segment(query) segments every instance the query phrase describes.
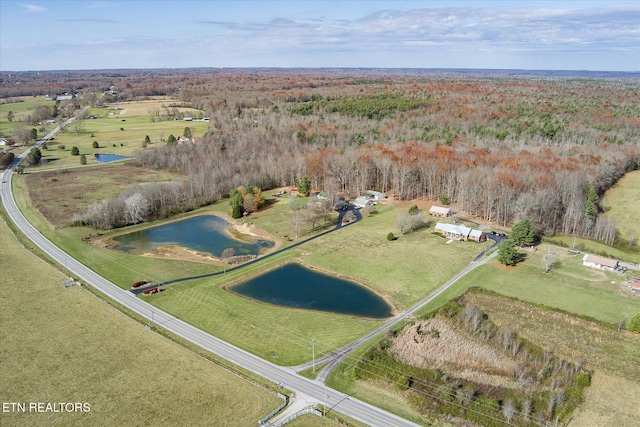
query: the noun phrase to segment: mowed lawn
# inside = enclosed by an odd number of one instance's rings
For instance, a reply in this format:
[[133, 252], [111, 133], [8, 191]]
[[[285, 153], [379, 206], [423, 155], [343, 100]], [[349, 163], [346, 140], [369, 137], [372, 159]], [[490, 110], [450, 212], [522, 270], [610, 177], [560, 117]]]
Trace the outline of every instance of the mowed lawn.
[[1, 402], [42, 403], [73, 402], [89, 403], [91, 411], [83, 413], [0, 413], [1, 426], [48, 425], [80, 426], [149, 425], [194, 425], [241, 426], [254, 425], [281, 402], [274, 394], [208, 361], [137, 323], [80, 287], [63, 288], [60, 283], [65, 279], [64, 275], [22, 247], [2, 220], [0, 224], [0, 262], [2, 269], [0, 280], [0, 396]]
[[558, 256], [559, 266], [546, 273], [542, 263], [542, 257], [548, 248], [544, 245], [539, 247], [535, 254], [528, 252], [526, 261], [510, 267], [506, 267], [495, 261], [479, 267], [464, 276], [461, 280], [465, 287], [477, 286], [528, 302], [542, 305], [613, 324], [624, 318], [629, 319], [640, 312], [640, 300], [629, 292], [623, 275], [592, 269], [582, 265], [582, 255], [570, 256], [566, 250], [559, 248], [552, 249]]

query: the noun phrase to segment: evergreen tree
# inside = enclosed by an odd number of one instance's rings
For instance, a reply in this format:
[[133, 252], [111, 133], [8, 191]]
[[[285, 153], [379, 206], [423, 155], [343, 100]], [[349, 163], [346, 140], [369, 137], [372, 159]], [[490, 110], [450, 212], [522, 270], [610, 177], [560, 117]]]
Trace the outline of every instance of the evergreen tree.
[[640, 333], [640, 313], [634, 316], [630, 321], [628, 325], [628, 330], [632, 332]]
[[87, 160], [85, 154], [82, 154], [80, 157], [80, 163], [81, 165], [85, 165], [87, 164]]
[[236, 219], [241, 218], [243, 215], [244, 210], [243, 206], [244, 198], [242, 194], [236, 189], [232, 189], [230, 196], [230, 204], [232, 208], [232, 217]]
[[585, 213], [586, 217], [592, 220], [596, 217], [598, 210], [598, 206], [599, 198], [597, 194], [594, 189], [587, 184], [585, 184], [586, 201], [585, 208]]
[[509, 240], [511, 240], [515, 246], [531, 246], [535, 241], [535, 236], [532, 223], [528, 219], [524, 219], [515, 223], [509, 236]]
[[311, 189], [311, 181], [308, 177], [308, 176], [304, 175], [298, 182], [297, 184], [297, 188], [299, 193], [304, 196], [309, 196]]
[[514, 243], [509, 239], [502, 241], [498, 247], [498, 253], [497, 257], [498, 261], [507, 266], [516, 264], [518, 262], [519, 256], [518, 252], [515, 247]]

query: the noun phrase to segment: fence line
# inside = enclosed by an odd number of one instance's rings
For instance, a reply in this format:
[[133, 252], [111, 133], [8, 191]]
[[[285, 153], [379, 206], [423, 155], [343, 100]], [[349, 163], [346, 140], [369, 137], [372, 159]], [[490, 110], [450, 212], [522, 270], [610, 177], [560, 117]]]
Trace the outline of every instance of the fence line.
[[276, 393], [278, 397], [284, 400], [284, 402], [266, 416], [260, 420], [258, 422], [259, 425], [265, 425], [270, 418], [271, 418], [286, 406], [288, 402], [287, 396], [284, 395], [280, 393]]
[[312, 407], [308, 407], [294, 414], [274, 425], [271, 427], [281, 427], [290, 422], [294, 420], [300, 416], [307, 414], [313, 414], [321, 417], [324, 415], [320, 411]]

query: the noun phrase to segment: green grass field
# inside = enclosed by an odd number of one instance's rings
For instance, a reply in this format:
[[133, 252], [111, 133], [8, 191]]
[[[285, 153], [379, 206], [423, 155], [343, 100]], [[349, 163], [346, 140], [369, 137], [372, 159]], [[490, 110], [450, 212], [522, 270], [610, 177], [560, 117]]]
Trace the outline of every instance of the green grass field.
[[[593, 240], [579, 238], [575, 238], [575, 248], [583, 251], [584, 252], [598, 254], [620, 260], [628, 261], [640, 264], [640, 252], [630, 252], [621, 250], [601, 243]], [[571, 236], [553, 236], [548, 239], [544, 239], [552, 243], [557, 242], [568, 248], [574, 248], [574, 238]]]
[[606, 192], [600, 203], [607, 213], [606, 214], [614, 219], [622, 237], [628, 240], [633, 239], [640, 239], [640, 171], [633, 171], [628, 173], [612, 188]]
[[[4, 103], [0, 104], [0, 137], [7, 138], [11, 136], [16, 128], [23, 126], [29, 129], [35, 128], [39, 131], [42, 126], [48, 132], [57, 125], [33, 125], [27, 121], [29, 115], [33, 113], [38, 106], [47, 106], [51, 108], [55, 105], [55, 101], [48, 101], [42, 96], [36, 97], [20, 97], [24, 102], [18, 102]], [[7, 116], [10, 110], [14, 115], [13, 121], [9, 123]], [[39, 132], [39, 136], [44, 136], [46, 133]]]
[[0, 261], [2, 267], [0, 289], [0, 401], [5, 402], [87, 402], [91, 411], [83, 413], [1, 413], [0, 422], [3, 426], [76, 425], [80, 426], [147, 425], [182, 425], [188, 419], [190, 425], [248, 426], [254, 424], [281, 402], [274, 394], [216, 365], [137, 323], [80, 287], [63, 288], [60, 284], [65, 278], [63, 274], [22, 247], [2, 220], [0, 224]]
[[[185, 127], [189, 127], [194, 137], [202, 137], [209, 127], [209, 122], [200, 121], [166, 120], [151, 122], [150, 113], [153, 109], [162, 109], [162, 105], [169, 105], [175, 103], [176, 99], [158, 99], [146, 101], [118, 103], [119, 109], [115, 109], [111, 106], [90, 109], [87, 117], [93, 115], [96, 119], [79, 120], [67, 126], [63, 132], [58, 132], [43, 151], [43, 165], [35, 166], [35, 170], [64, 168], [80, 165], [80, 156], [71, 156], [71, 150], [75, 145], [86, 156], [88, 165], [97, 164], [93, 154], [102, 153], [130, 156], [141, 150], [146, 136], [151, 140], [150, 148], [157, 144], [165, 144], [164, 140], [172, 134], [177, 138], [183, 135]], [[43, 97], [23, 97], [24, 101], [0, 105], [0, 136], [9, 137], [17, 126], [25, 125], [29, 129], [34, 127], [39, 130], [41, 125], [33, 126], [23, 121], [40, 105], [54, 106], [56, 101], [45, 101]], [[190, 108], [180, 107], [176, 109], [185, 115], [197, 115], [203, 112]], [[10, 110], [15, 114], [12, 124], [7, 121], [7, 114]], [[45, 125], [46, 132], [52, 129], [57, 125]], [[99, 149], [93, 149], [93, 141], [98, 141]], [[45, 133], [39, 132], [39, 138]]]
[[527, 253], [527, 260], [512, 267], [505, 267], [496, 261], [475, 269], [461, 279], [464, 287], [475, 286], [481, 287], [534, 304], [539, 304], [612, 324], [616, 324], [622, 317], [630, 318], [640, 311], [640, 300], [625, 292], [624, 275], [591, 269], [582, 265], [582, 255], [570, 256], [566, 250], [558, 248], [552, 250], [558, 254], [560, 266], [547, 273], [542, 264], [542, 257], [547, 248], [542, 245], [536, 254]]

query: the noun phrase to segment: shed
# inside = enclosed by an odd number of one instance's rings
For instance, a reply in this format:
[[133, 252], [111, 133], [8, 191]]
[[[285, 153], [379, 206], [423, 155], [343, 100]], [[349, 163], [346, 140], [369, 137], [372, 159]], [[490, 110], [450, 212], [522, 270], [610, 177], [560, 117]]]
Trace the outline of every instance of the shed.
[[617, 260], [590, 254], [585, 254], [583, 258], [583, 265], [587, 266], [591, 268], [595, 268], [613, 271], [617, 270], [619, 265], [619, 261]]
[[449, 208], [442, 207], [438, 206], [432, 206], [429, 210], [429, 214], [435, 216], [443, 217], [447, 217], [451, 215], [453, 211]]
[[370, 199], [363, 197], [359, 197], [353, 200], [353, 204], [358, 208], [363, 208], [367, 206], [373, 206], [374, 204]]

